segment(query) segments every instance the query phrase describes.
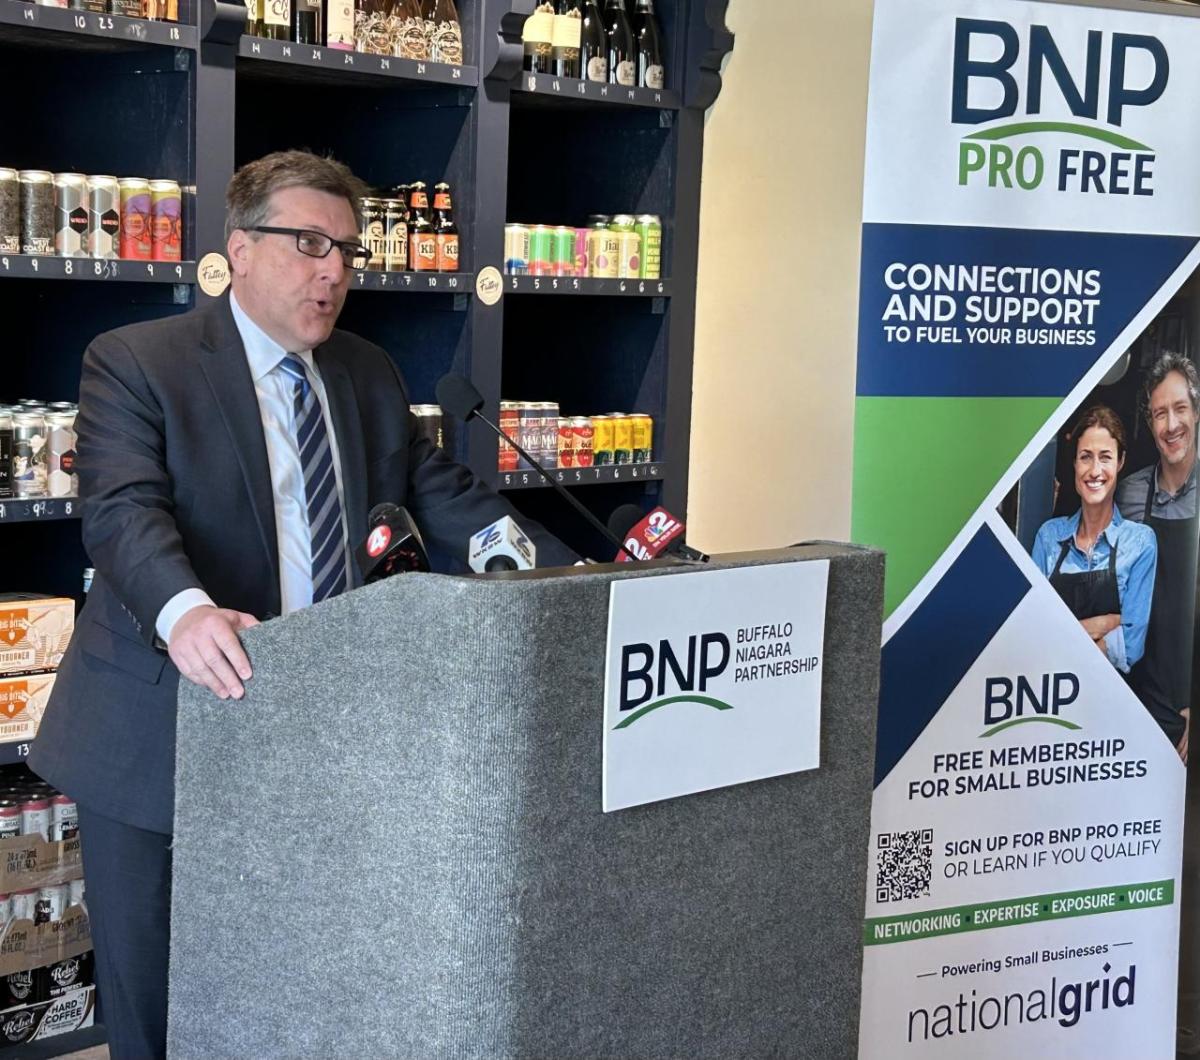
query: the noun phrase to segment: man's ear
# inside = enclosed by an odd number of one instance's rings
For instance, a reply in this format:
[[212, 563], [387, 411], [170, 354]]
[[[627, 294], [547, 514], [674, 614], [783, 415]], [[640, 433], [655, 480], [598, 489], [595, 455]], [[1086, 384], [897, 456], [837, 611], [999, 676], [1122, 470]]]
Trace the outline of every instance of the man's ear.
[[231, 269], [234, 274], [240, 276], [245, 276], [249, 267], [249, 259], [252, 241], [248, 233], [242, 229], [235, 229], [230, 235], [226, 245]]

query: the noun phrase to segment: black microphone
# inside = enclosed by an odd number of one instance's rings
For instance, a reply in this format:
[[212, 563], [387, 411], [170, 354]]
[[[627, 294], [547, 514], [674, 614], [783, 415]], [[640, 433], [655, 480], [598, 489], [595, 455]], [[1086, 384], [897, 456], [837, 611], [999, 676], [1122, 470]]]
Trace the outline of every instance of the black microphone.
[[436, 397], [443, 411], [467, 423], [474, 417], [483, 422], [501, 439], [509, 443], [530, 465], [548, 485], [555, 489], [590, 525], [617, 549], [618, 553], [625, 552], [632, 561], [638, 559], [626, 549], [620, 538], [615, 535], [560, 483], [556, 481], [540, 463], [509, 436], [482, 414], [484, 399], [477, 389], [462, 375], [448, 374], [440, 379], [436, 387]]
[[367, 538], [356, 550], [356, 559], [366, 585], [403, 572], [427, 572], [431, 570], [427, 552], [416, 524], [407, 510], [394, 504], [385, 502], [374, 507], [368, 518], [369, 532]]
[[[645, 514], [637, 505], [627, 504], [615, 510], [610, 517], [608, 523], [610, 529], [624, 539], [627, 554], [632, 553], [642, 560], [670, 557], [693, 562], [709, 562], [709, 556], [686, 545], [684, 538], [685, 523], [660, 506]], [[615, 557], [615, 562], [627, 562], [626, 557], [619, 554]]]

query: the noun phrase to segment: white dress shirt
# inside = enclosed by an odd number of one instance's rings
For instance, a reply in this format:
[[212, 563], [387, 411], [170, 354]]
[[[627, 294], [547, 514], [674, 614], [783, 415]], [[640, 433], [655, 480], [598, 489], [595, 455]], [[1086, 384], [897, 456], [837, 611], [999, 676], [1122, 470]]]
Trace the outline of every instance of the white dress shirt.
[[[286, 613], [311, 605], [313, 595], [311, 540], [303, 475], [294, 422], [295, 381], [277, 367], [288, 353], [245, 314], [231, 291], [229, 304], [244, 346], [260, 410], [271, 477], [280, 571], [281, 611]], [[331, 447], [338, 496], [342, 507], [342, 539], [346, 561], [350, 562], [341, 465], [337, 438], [331, 418], [325, 390], [311, 350], [293, 352], [304, 364], [312, 386], [321, 405]], [[202, 588], [190, 588], [175, 595], [164, 605], [155, 623], [158, 636], [168, 645], [175, 622], [186, 612], [195, 606], [215, 604]]]

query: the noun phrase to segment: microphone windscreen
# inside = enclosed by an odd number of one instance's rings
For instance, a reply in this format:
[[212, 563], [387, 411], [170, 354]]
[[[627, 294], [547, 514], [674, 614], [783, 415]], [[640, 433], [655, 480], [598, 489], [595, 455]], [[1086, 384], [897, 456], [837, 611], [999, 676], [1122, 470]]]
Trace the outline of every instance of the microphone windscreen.
[[610, 516], [607, 522], [608, 529], [617, 537], [624, 540], [635, 525], [644, 518], [646, 514], [639, 506], [632, 504], [625, 504], [616, 509]]
[[451, 373], [442, 377], [437, 384], [436, 389], [437, 400], [443, 411], [460, 420], [467, 421], [484, 407], [484, 399], [477, 389], [463, 376]]

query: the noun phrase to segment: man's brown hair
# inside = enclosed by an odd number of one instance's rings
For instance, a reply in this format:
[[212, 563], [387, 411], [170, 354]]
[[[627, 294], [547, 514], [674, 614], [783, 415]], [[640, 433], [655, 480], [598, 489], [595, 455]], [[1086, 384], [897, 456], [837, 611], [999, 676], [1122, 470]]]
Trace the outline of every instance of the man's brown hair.
[[226, 239], [236, 229], [248, 230], [264, 224], [269, 216], [271, 195], [278, 191], [294, 187], [310, 188], [344, 198], [352, 208], [357, 225], [361, 228], [360, 199], [369, 194], [370, 188], [340, 161], [302, 150], [288, 150], [269, 154], [245, 165], [236, 171], [226, 190]]

